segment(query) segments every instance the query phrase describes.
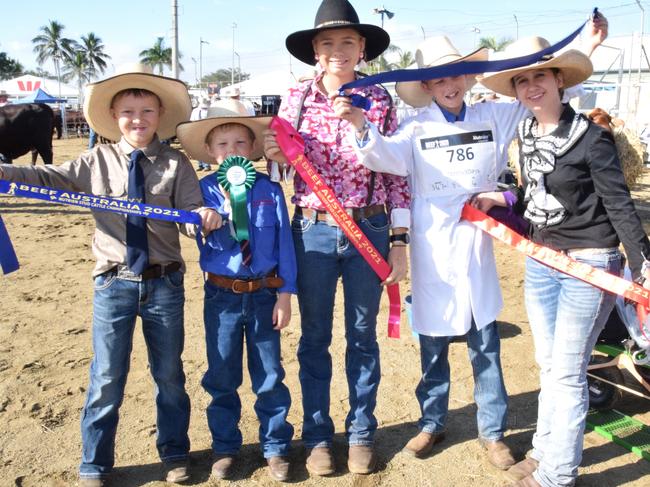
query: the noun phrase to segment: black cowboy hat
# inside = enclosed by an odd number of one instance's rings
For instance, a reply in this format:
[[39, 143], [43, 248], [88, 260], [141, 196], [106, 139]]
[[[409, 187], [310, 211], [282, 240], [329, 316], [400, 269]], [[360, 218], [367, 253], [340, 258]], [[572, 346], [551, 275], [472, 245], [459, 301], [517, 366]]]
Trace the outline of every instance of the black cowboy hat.
[[316, 34], [323, 30], [341, 28], [350, 28], [355, 30], [366, 39], [365, 46], [365, 60], [369, 61], [379, 56], [390, 45], [390, 38], [388, 33], [380, 27], [372, 24], [361, 24], [354, 8], [348, 0], [323, 0], [316, 14], [313, 29], [294, 32], [288, 36], [285, 42], [288, 50], [294, 57], [307, 64], [316, 65], [312, 41]]

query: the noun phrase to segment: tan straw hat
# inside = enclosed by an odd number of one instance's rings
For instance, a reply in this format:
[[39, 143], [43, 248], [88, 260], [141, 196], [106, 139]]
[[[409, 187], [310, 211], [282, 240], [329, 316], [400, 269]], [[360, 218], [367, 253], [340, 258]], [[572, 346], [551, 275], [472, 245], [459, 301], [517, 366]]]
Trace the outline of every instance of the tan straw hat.
[[210, 161], [214, 158], [208, 153], [206, 146], [206, 137], [213, 128], [229, 123], [235, 123], [243, 125], [251, 129], [255, 135], [255, 143], [250, 159], [257, 160], [263, 156], [262, 139], [262, 134], [268, 127], [272, 118], [271, 116], [250, 116], [244, 104], [240, 101], [229, 98], [215, 102], [207, 111], [207, 118], [198, 121], [184, 122], [178, 125], [176, 133], [183, 147], [194, 160]]
[[[481, 48], [469, 54], [462, 56], [446, 36], [436, 36], [424, 40], [418, 47], [415, 54], [416, 62], [415, 68], [426, 68], [454, 63], [460, 61], [483, 61], [488, 59], [488, 50], [485, 48]], [[431, 95], [423, 90], [421, 81], [410, 81], [396, 83], [396, 91], [400, 98], [410, 105], [417, 108], [424, 107], [430, 105], [432, 101]]]
[[121, 66], [116, 75], [94, 83], [88, 84], [85, 88], [85, 97], [83, 109], [85, 117], [90, 127], [100, 135], [114, 141], [119, 140], [122, 136], [117, 123], [110, 112], [112, 99], [118, 92], [128, 89], [144, 89], [155, 93], [160, 99], [164, 108], [157, 131], [158, 136], [162, 139], [174, 137], [176, 125], [181, 122], [189, 119], [192, 109], [191, 100], [185, 84], [179, 80], [152, 74], [151, 67], [136, 63]]
[[[485, 87], [497, 93], [512, 97], [516, 97], [515, 91], [512, 80], [517, 74], [534, 69], [543, 69], [558, 68], [562, 73], [564, 82], [563, 89], [576, 85], [589, 78], [593, 70], [592, 63], [588, 56], [580, 51], [573, 49], [562, 52], [558, 56], [551, 55], [545, 56], [543, 60], [537, 63], [518, 68], [491, 73], [486, 73], [478, 80]], [[545, 39], [540, 37], [527, 37], [510, 44], [502, 53], [498, 53], [498, 59], [506, 59], [520, 57], [533, 54], [550, 46], [549, 42]]]

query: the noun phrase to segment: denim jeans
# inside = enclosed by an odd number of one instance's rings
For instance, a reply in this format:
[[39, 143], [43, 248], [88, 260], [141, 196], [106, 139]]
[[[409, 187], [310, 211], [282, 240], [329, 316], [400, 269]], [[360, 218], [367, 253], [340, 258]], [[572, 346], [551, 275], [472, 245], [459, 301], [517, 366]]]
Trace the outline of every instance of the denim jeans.
[[[503, 436], [506, 428], [508, 399], [501, 368], [500, 355], [500, 340], [496, 321], [478, 330], [472, 321], [472, 326], [466, 335], [467, 346], [474, 377], [474, 398], [477, 405], [477, 421], [479, 437], [491, 441], [500, 440]], [[448, 359], [449, 342], [455, 337], [436, 337], [419, 335], [421, 357], [422, 377], [416, 389], [416, 396], [419, 402], [422, 415], [419, 424], [421, 430], [430, 433], [444, 432], [448, 413], [450, 382], [450, 369]]]
[[[526, 264], [525, 297], [527, 311], [535, 345], [535, 356], [540, 369], [540, 388], [537, 427], [533, 440], [533, 457], [541, 463], [533, 476], [545, 487], [570, 486], [574, 484], [582, 456], [584, 427], [589, 404], [586, 371], [592, 349], [614, 305], [615, 297], [591, 285], [550, 268], [528, 257]], [[606, 253], [587, 256], [572, 255], [577, 260], [618, 275], [621, 261], [618, 250]]]
[[[301, 335], [298, 351], [303, 407], [303, 442], [307, 448], [331, 445], [335, 427], [330, 416], [330, 384], [332, 376], [332, 361], [329, 349], [332, 338], [334, 302], [338, 278], [342, 277], [344, 300], [345, 332], [346, 341], [345, 368], [348, 386], [350, 410], [345, 421], [346, 436], [350, 445], [371, 445], [377, 424], [374, 412], [380, 377], [379, 349], [376, 337], [376, 322], [382, 290], [380, 279], [339, 228], [305, 217], [295, 216], [292, 225], [298, 268], [298, 298], [301, 316]], [[386, 258], [389, 245], [387, 215], [379, 214], [358, 222], [360, 228], [381, 254]]]
[[262, 289], [253, 293], [237, 294], [205, 282], [204, 317], [208, 367], [201, 383], [212, 399], [207, 409], [207, 418], [212, 437], [212, 449], [217, 454], [237, 454], [242, 446], [242, 436], [238, 426], [241, 415], [241, 403], [237, 390], [242, 383], [243, 346], [245, 337], [248, 365], [253, 390], [257, 397], [254, 408], [260, 422], [259, 439], [265, 458], [287, 455], [293, 435], [293, 427], [286, 420], [291, 404], [289, 389], [282, 382], [285, 376], [281, 361], [280, 331], [273, 330], [272, 315], [277, 296], [274, 289]]
[[104, 274], [95, 278], [93, 321], [93, 345], [94, 355], [90, 369], [90, 383], [85, 404], [82, 412], [81, 427], [83, 450], [79, 476], [93, 478], [105, 477], [114, 466], [114, 448], [119, 409], [122, 403], [129, 367], [133, 335], [137, 316], [141, 317], [150, 370], [155, 383], [155, 398], [157, 410], [157, 447], [160, 458], [164, 461], [182, 460], [188, 457], [190, 444], [188, 434], [191, 401], [185, 391], [185, 378], [181, 358], [184, 345], [184, 289], [182, 272], [175, 272], [163, 277], [139, 282], [119, 279], [113, 274]]

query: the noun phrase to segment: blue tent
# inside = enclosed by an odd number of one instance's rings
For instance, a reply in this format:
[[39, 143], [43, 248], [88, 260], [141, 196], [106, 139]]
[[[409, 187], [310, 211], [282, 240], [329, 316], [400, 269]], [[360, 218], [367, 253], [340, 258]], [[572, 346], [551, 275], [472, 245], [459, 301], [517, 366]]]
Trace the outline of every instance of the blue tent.
[[40, 88], [39, 88], [29, 96], [20, 99], [15, 102], [19, 103], [65, 103], [67, 99], [53, 97], [46, 92]]

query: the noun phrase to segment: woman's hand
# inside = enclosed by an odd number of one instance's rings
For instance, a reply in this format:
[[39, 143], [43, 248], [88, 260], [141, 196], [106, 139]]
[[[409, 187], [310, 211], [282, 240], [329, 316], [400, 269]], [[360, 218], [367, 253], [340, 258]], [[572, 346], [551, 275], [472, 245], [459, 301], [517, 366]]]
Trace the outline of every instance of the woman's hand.
[[586, 30], [587, 53], [586, 54], [590, 56], [596, 48], [602, 44], [608, 35], [608, 22], [606, 17], [599, 11], [597, 15], [590, 20]]
[[480, 193], [473, 196], [469, 201], [470, 205], [485, 213], [486, 213], [494, 206], [500, 206], [504, 207], [508, 205], [507, 204], [503, 193], [494, 191], [495, 192], [490, 192]]
[[393, 245], [389, 252], [388, 259], [388, 263], [391, 268], [391, 272], [387, 278], [380, 284], [385, 285], [389, 285], [394, 284], [406, 278], [407, 274], [407, 262], [406, 245]]
[[365, 116], [362, 109], [352, 105], [352, 101], [349, 97], [341, 96], [337, 93], [330, 96], [332, 100], [333, 108], [335, 115], [340, 118], [349, 122], [354, 126], [357, 131], [363, 128], [365, 121]]
[[276, 138], [276, 133], [273, 129], [268, 129], [263, 132], [264, 140], [263, 139], [264, 148], [264, 152], [267, 159], [276, 161], [282, 166], [287, 165], [288, 161], [278, 145]]

